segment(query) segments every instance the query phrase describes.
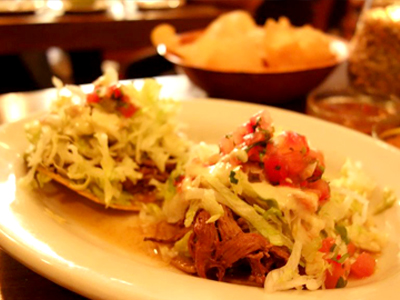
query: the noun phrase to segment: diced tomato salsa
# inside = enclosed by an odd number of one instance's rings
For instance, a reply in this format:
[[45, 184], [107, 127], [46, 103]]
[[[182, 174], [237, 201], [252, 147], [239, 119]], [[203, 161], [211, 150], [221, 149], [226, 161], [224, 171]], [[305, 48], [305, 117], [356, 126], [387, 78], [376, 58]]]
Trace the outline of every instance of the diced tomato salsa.
[[321, 153], [310, 148], [308, 142], [304, 136], [292, 131], [286, 131], [273, 137], [274, 130], [272, 124], [272, 120], [268, 112], [262, 111], [251, 117], [249, 121], [238, 127], [233, 133], [226, 136], [220, 141], [220, 150], [223, 155], [230, 154], [235, 148], [247, 150], [248, 162], [242, 163], [235, 159], [231, 160], [233, 164], [250, 164], [257, 163], [264, 173], [266, 179], [273, 185], [281, 185], [295, 187], [315, 192], [319, 197], [320, 203], [329, 200], [330, 192], [328, 183], [321, 178], [325, 168], [323, 157]]
[[[98, 86], [96, 86], [93, 92], [86, 95], [86, 100], [88, 104], [98, 104], [102, 105], [103, 101], [109, 101], [111, 100], [113, 104], [114, 110], [119, 112], [123, 116], [127, 118], [131, 117], [136, 113], [139, 108], [137, 107], [131, 102], [129, 97], [123, 93], [120, 85], [112, 85], [105, 88]], [[109, 107], [110, 105], [106, 106]]]
[[374, 273], [376, 264], [375, 258], [369, 253], [364, 251], [360, 252], [352, 242], [348, 242], [346, 256], [337, 255], [333, 258], [330, 258], [334, 252], [336, 244], [334, 237], [327, 237], [322, 241], [322, 245], [319, 251], [325, 253], [325, 258], [331, 267], [325, 272], [325, 288], [329, 289], [345, 287], [349, 277], [359, 278], [357, 279], [368, 277]]

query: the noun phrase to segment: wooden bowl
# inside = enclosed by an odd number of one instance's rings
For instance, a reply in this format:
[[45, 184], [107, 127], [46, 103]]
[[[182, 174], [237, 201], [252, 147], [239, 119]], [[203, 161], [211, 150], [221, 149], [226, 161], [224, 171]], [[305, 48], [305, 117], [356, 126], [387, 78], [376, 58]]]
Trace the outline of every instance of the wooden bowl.
[[[209, 97], [240, 100], [245, 101], [267, 104], [279, 104], [288, 102], [305, 97], [311, 90], [315, 88], [330, 74], [333, 69], [346, 60], [348, 55], [347, 44], [344, 40], [332, 36], [332, 40], [340, 47], [342, 53], [334, 60], [328, 62], [324, 65], [307, 69], [303, 69], [291, 71], [268, 71], [261, 73], [253, 73], [237, 72], [219, 71], [196, 67], [186, 64], [181, 57], [167, 50], [158, 52], [186, 74], [193, 83], [207, 92]], [[183, 44], [191, 42], [198, 37], [201, 31], [194, 31], [185, 33], [180, 35], [180, 43]]]

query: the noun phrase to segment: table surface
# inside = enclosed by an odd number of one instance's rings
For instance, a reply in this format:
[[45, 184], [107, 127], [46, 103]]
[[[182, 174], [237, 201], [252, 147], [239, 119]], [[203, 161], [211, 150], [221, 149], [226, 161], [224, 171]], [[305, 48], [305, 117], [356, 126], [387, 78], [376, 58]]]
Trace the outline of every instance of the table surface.
[[128, 50], [139, 47], [150, 46], [150, 33], [156, 25], [167, 22], [175, 26], [178, 32], [203, 28], [219, 15], [226, 11], [210, 5], [188, 4], [174, 9], [152, 10], [140, 10], [136, 7], [128, 6], [129, 3], [134, 3], [134, 1], [124, 1], [114, 0], [106, 2], [110, 4], [106, 10], [92, 13], [65, 13], [47, 8], [31, 14], [5, 14], [0, 12], [0, 54], [14, 54], [23, 51], [42, 51], [54, 46], [69, 50]]

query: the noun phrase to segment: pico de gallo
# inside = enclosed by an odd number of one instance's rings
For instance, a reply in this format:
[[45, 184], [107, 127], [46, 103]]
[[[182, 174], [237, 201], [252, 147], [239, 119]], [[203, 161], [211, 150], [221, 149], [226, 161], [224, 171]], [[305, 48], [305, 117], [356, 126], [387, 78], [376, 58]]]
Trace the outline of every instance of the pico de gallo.
[[109, 86], [96, 85], [93, 92], [89, 93], [86, 97], [86, 101], [89, 105], [93, 105], [97, 104], [101, 106], [108, 111], [113, 112], [119, 112], [123, 117], [128, 118], [132, 117], [139, 108], [134, 104], [131, 101], [129, 96], [123, 92], [123, 88], [120, 83], [116, 83]]

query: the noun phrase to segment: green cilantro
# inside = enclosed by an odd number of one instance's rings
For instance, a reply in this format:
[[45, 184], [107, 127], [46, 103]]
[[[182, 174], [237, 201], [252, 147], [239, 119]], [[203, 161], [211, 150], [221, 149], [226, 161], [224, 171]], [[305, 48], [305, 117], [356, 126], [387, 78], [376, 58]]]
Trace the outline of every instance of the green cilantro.
[[248, 146], [247, 145], [244, 149], [247, 153], [253, 148], [257, 146], [267, 147], [266, 146], [266, 142], [264, 141], [261, 141], [257, 142]]
[[340, 235], [342, 240], [347, 244], [349, 244], [349, 242], [350, 242], [348, 237], [347, 230], [344, 226], [340, 225], [337, 225], [336, 224], [335, 229], [339, 235]]
[[338, 259], [336, 258], [332, 258], [332, 260], [340, 264], [343, 264], [348, 257], [350, 256], [349, 253], [347, 253], [345, 254]]
[[268, 206], [268, 207], [272, 208], [272, 207], [274, 208], [278, 208], [279, 210], [279, 207], [278, 202], [274, 199], [266, 199], [265, 201]]
[[346, 287], [347, 283], [347, 279], [346, 281], [343, 277], [340, 277], [338, 280], [338, 281], [335, 288], [342, 288]]
[[235, 178], [236, 174], [236, 172], [232, 171], [231, 170], [229, 177], [230, 181], [232, 184], [236, 184], [238, 183], [238, 179]]

